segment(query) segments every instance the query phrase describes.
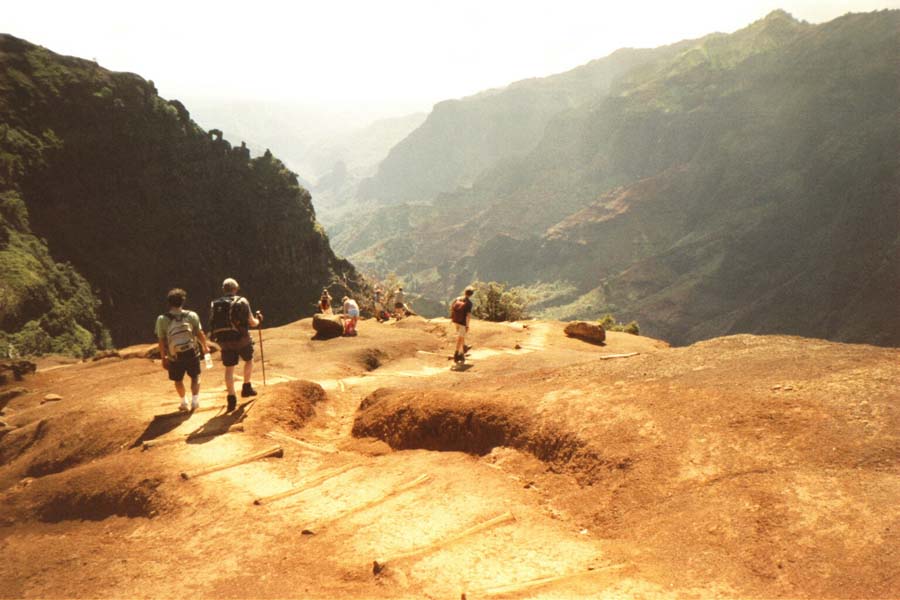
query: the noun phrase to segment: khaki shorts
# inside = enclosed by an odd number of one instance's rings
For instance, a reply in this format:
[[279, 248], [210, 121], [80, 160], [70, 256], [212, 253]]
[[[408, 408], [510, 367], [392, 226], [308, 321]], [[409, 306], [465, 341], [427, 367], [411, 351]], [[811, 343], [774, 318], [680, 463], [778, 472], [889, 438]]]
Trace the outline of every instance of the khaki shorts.
[[460, 337], [465, 338], [465, 337], [467, 333], [467, 327], [464, 325], [457, 324], [455, 323], [456, 328], [458, 337]]

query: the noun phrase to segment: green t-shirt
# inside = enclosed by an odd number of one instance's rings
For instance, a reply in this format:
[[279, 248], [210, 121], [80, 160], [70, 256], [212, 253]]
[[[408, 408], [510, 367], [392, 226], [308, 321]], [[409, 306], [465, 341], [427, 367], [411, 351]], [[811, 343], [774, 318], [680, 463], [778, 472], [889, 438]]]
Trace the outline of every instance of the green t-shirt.
[[[158, 339], [165, 339], [168, 329], [170, 320], [163, 314], [156, 319], [155, 332]], [[192, 311], [184, 310], [182, 313], [184, 317], [191, 325], [195, 333], [201, 331], [202, 327], [198, 315]], [[173, 312], [172, 314], [178, 314]]]

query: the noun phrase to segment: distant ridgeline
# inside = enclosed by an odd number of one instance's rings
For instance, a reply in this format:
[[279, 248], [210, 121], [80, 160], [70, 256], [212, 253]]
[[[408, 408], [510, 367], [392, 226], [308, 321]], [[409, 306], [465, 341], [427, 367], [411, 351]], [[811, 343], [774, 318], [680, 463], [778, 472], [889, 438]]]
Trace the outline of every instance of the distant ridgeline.
[[900, 10], [848, 15], [815, 27], [778, 11], [734, 34], [717, 34], [652, 50], [623, 50], [563, 74], [515, 83], [507, 88], [437, 105], [424, 124], [393, 149], [375, 176], [360, 185], [356, 215], [330, 229], [334, 247], [360, 267], [400, 273], [411, 289], [435, 298], [449, 298], [472, 279], [503, 281], [530, 289], [538, 315], [559, 318], [594, 318], [611, 311], [621, 320], [639, 320], [642, 332], [680, 344], [730, 333], [782, 333], [881, 344], [900, 345], [900, 68]]
[[335, 283], [357, 290], [363, 283], [350, 263], [336, 258], [315, 216], [308, 192], [298, 185], [296, 176], [268, 152], [253, 160], [245, 147], [232, 148], [215, 130], [208, 133], [196, 126], [181, 102], [161, 99], [152, 84], [133, 74], [110, 72], [89, 61], [61, 56], [8, 35], [0, 35], [0, 354], [8, 354], [10, 343], [20, 352], [62, 352], [89, 355], [97, 348], [146, 341], [152, 337], [153, 317], [164, 309], [166, 289], [177, 285], [189, 291], [188, 304], [205, 318], [207, 300], [220, 293], [221, 280], [234, 276], [270, 324], [283, 323], [312, 312], [322, 286]]

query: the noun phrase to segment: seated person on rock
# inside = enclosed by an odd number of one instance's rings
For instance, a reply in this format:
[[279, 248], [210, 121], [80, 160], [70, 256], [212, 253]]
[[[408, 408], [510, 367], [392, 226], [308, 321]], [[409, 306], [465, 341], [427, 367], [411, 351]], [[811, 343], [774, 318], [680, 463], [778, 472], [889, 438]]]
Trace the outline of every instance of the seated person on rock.
[[356, 327], [360, 313], [358, 305], [356, 301], [346, 296], [342, 297], [343, 309], [343, 314], [341, 318], [344, 320], [344, 336], [356, 336], [357, 334]]

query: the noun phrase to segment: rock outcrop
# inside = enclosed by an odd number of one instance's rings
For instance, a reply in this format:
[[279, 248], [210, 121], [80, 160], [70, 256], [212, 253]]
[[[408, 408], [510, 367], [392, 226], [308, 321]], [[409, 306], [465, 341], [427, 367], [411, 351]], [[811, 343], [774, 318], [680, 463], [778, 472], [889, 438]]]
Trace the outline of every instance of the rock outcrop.
[[312, 326], [316, 333], [316, 337], [322, 339], [328, 339], [343, 336], [343, 325], [339, 317], [326, 315], [318, 313], [313, 316]]
[[566, 325], [564, 332], [567, 336], [574, 337], [596, 344], [602, 344], [606, 337], [604, 328], [600, 324], [581, 321], [576, 321]]

